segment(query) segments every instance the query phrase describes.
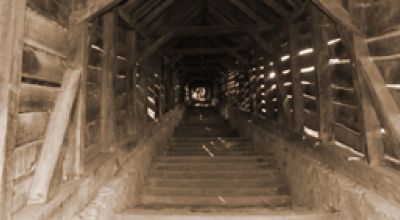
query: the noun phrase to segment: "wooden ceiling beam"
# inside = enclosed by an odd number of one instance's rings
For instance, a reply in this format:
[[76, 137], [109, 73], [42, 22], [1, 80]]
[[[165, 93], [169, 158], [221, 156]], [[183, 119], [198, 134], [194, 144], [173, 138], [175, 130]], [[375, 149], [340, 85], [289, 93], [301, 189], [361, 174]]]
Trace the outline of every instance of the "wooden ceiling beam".
[[141, 62], [146, 59], [150, 57], [160, 50], [161, 46], [162, 47], [168, 42], [175, 36], [175, 33], [173, 32], [168, 32], [156, 40], [143, 54], [139, 60], [139, 62]]
[[164, 28], [164, 30], [167, 30], [176, 32], [178, 36], [195, 36], [202, 37], [207, 36], [205, 37], [214, 36], [220, 36], [236, 34], [241, 34], [239, 33], [245, 34], [248, 30], [261, 31], [269, 31], [273, 30], [274, 26], [267, 24], [263, 24], [265, 25], [247, 25], [225, 26], [192, 26], [178, 27]]
[[148, 26], [162, 14], [173, 4], [177, 1], [175, 0], [166, 0], [160, 4], [154, 11], [149, 14], [139, 23], [137, 27], [137, 31], [140, 31]]
[[273, 0], [262, 0], [262, 4], [263, 3], [274, 11], [282, 17], [285, 18], [289, 16], [290, 14], [290, 12], [281, 5], [275, 1]]
[[124, 7], [124, 11], [128, 12], [128, 13], [133, 11], [137, 9], [143, 4], [149, 0], [129, 0], [128, 2], [124, 4], [123, 9]]
[[229, 0], [229, 2], [235, 6], [237, 8], [244, 14], [250, 18], [254, 21], [259, 24], [264, 24], [268, 22], [263, 18], [260, 16], [254, 11], [243, 3], [242, 1], [238, 0]]
[[[241, 55], [240, 54], [238, 51], [233, 50], [229, 48], [228, 49], [227, 51], [229, 55], [240, 62], [240, 63], [245, 65], [249, 65], [249, 64], [248, 60]], [[217, 45], [226, 46], [225, 43], [220, 41], [216, 39], [209, 39]]]
[[124, 0], [87, 0], [86, 6], [82, 9], [75, 11], [72, 12], [70, 18], [70, 22], [74, 24], [78, 24], [85, 21], [90, 19], [112, 8], [122, 2]]
[[194, 56], [195, 55], [210, 55], [225, 54], [229, 54], [229, 51], [238, 51], [244, 48], [239, 47], [233, 48], [232, 48], [227, 47], [229, 48], [195, 48], [175, 49], [168, 52], [169, 54], [174, 55]]

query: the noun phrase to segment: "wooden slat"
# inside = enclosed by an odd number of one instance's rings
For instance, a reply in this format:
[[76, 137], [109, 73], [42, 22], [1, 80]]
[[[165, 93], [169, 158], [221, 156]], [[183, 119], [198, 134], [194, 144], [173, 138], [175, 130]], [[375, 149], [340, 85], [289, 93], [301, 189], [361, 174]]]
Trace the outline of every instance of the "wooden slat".
[[41, 50], [36, 50], [31, 47], [25, 47], [23, 53], [22, 76], [28, 78], [46, 81], [51, 82], [61, 83], [66, 69], [66, 64], [64, 59], [54, 55], [52, 55]]
[[46, 51], [49, 53], [63, 57], [67, 56], [66, 55], [67, 46], [65, 42], [67, 42], [67, 33], [66, 29], [61, 26], [37, 13], [32, 10], [27, 10], [27, 17], [26, 21], [25, 43]]
[[21, 89], [19, 107], [19, 112], [47, 112], [53, 110], [57, 95], [60, 90], [59, 88], [56, 88], [38, 85], [29, 84], [21, 83]]
[[17, 146], [33, 141], [38, 140], [43, 138], [48, 121], [49, 117], [49, 113], [45, 112], [34, 112], [32, 113], [25, 113], [19, 114], [18, 119], [18, 126], [16, 138], [16, 144]]
[[360, 142], [360, 137], [359, 133], [343, 125], [337, 123], [337, 124], [334, 125], [334, 139], [349, 146], [362, 153], [364, 153], [361, 147], [359, 146]]
[[16, 179], [32, 174], [36, 167], [43, 143], [43, 140], [36, 140], [36, 141], [28, 143], [25, 144], [16, 148], [14, 154], [16, 167], [15, 172], [13, 178]]

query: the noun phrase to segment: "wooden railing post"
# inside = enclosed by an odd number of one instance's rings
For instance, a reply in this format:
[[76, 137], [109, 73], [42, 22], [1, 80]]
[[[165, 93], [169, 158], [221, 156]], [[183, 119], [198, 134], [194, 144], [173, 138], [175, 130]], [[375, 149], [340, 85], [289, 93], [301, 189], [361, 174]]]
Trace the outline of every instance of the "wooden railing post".
[[103, 152], [111, 152], [115, 150], [116, 146], [116, 124], [115, 103], [114, 82], [116, 70], [116, 43], [115, 39], [116, 31], [116, 21], [115, 12], [111, 11], [103, 16], [103, 40], [104, 52], [105, 56], [103, 60], [103, 69], [101, 83], [101, 103], [100, 112], [101, 116], [100, 129], [100, 139], [101, 147]]
[[56, 101], [54, 110], [51, 116], [48, 124], [42, 149], [38, 162], [36, 171], [32, 181], [30, 191], [28, 197], [28, 204], [41, 204], [47, 201], [50, 186], [63, 144], [68, 125], [70, 121], [69, 120], [78, 89], [81, 72], [80, 70], [68, 70], [65, 74], [62, 87], [62, 90], [58, 96]]
[[329, 60], [332, 54], [330, 49], [327, 43], [329, 40], [328, 32], [329, 28], [333, 28], [329, 22], [329, 20], [327, 16], [315, 6], [311, 6], [310, 10], [312, 18], [313, 26], [312, 30], [313, 38], [316, 74], [318, 97], [317, 103], [319, 127], [319, 136], [320, 140], [324, 143], [330, 142], [333, 138], [332, 134], [334, 119], [333, 109], [332, 102], [332, 90], [331, 86], [332, 82], [331, 77], [332, 72], [332, 68], [329, 64]]
[[85, 21], [79, 24], [73, 25], [69, 28], [69, 42], [68, 65], [74, 69], [78, 69], [81, 70], [81, 75], [78, 95], [74, 111], [74, 117], [72, 121], [68, 139], [69, 143], [64, 166], [64, 174], [68, 179], [71, 178], [77, 179], [83, 174], [84, 170], [85, 158], [86, 136], [86, 96], [87, 98], [86, 90], [88, 54], [90, 45], [90, 39], [88, 23]]
[[0, 4], [0, 93], [0, 219], [11, 219], [12, 202], [13, 192], [13, 185], [14, 164], [13, 155], [15, 147], [18, 111], [18, 97], [20, 81], [20, 76], [22, 64], [23, 39], [24, 35], [25, 11], [26, 4], [25, 0], [3, 0]]
[[294, 111], [294, 132], [301, 134], [303, 133], [304, 119], [304, 113], [303, 92], [301, 82], [301, 77], [300, 66], [298, 60], [298, 51], [299, 51], [297, 39], [297, 26], [291, 21], [287, 21], [288, 28], [290, 51], [291, 70], [292, 76], [292, 89], [293, 93]]

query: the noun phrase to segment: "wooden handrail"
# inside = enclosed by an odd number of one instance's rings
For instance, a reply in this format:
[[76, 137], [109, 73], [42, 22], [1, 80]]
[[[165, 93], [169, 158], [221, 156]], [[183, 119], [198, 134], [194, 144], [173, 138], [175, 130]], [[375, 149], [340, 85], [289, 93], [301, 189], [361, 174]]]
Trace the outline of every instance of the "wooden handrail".
[[45, 138], [35, 174], [33, 178], [28, 198], [28, 204], [41, 204], [47, 202], [50, 185], [55, 171], [57, 162], [60, 156], [61, 151], [66, 133], [73, 105], [77, 95], [81, 74], [81, 70], [73, 70], [69, 69], [65, 73], [61, 91], [57, 98], [54, 110], [51, 115], [47, 128]]

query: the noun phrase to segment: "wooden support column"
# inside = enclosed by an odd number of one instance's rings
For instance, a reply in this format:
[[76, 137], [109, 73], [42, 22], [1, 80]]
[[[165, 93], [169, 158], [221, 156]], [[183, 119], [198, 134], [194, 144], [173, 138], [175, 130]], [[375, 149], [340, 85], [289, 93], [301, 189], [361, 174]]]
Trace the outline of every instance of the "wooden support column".
[[74, 116], [72, 124], [70, 125], [68, 141], [69, 145], [67, 150], [66, 159], [64, 165], [65, 176], [69, 179], [77, 179], [83, 174], [84, 170], [85, 159], [86, 135], [86, 89], [87, 69], [89, 45], [90, 40], [89, 39], [88, 22], [83, 22], [76, 25], [72, 25], [69, 29], [69, 34], [68, 38], [69, 42], [68, 60], [68, 64], [72, 69], [81, 70], [81, 77], [79, 85], [79, 91], [73, 116]]
[[24, 34], [25, 10], [26, 4], [25, 0], [3, 0], [0, 4], [0, 82], [0, 219], [10, 220], [11, 216], [13, 191], [13, 182], [14, 164], [13, 155], [15, 147], [18, 111], [18, 99], [22, 62], [23, 40]]
[[136, 93], [136, 73], [137, 69], [136, 64], [138, 58], [137, 53], [137, 36], [135, 31], [132, 31], [128, 33], [128, 46], [129, 50], [128, 61], [128, 78], [129, 90], [127, 94], [128, 96], [128, 106], [129, 104], [128, 111], [129, 120], [128, 125], [128, 133], [130, 134], [135, 133], [136, 115], [135, 111], [136, 103], [135, 105]]
[[294, 131], [297, 133], [302, 133], [304, 124], [304, 116], [303, 112], [304, 110], [303, 105], [304, 107], [303, 98], [303, 91], [301, 83], [301, 73], [300, 66], [298, 60], [298, 51], [299, 51], [297, 39], [297, 26], [293, 23], [289, 21], [287, 24], [288, 28], [289, 37], [290, 53], [291, 68], [292, 76], [292, 88], [293, 92], [294, 112]]
[[329, 40], [328, 30], [334, 28], [328, 17], [316, 7], [310, 7], [310, 12], [312, 16], [312, 30], [316, 72], [316, 78], [318, 95], [317, 106], [317, 110], [319, 125], [319, 130], [320, 140], [324, 143], [330, 142], [333, 137], [333, 129], [334, 117], [332, 101], [332, 90], [331, 86], [332, 82], [331, 78], [332, 70], [331, 66], [329, 64], [329, 60], [331, 56], [331, 50], [327, 43]]
[[103, 30], [104, 50], [103, 69], [101, 83], [101, 103], [100, 112], [101, 116], [100, 127], [100, 139], [101, 147], [103, 152], [113, 152], [116, 148], [116, 120], [115, 105], [114, 82], [116, 70], [116, 44], [115, 40], [116, 30], [116, 21], [115, 12], [111, 11], [103, 16]]

